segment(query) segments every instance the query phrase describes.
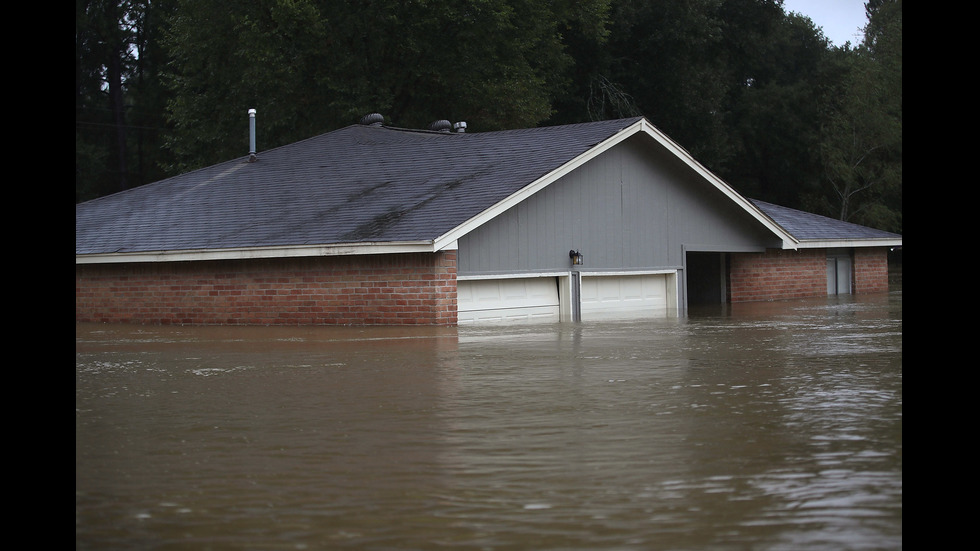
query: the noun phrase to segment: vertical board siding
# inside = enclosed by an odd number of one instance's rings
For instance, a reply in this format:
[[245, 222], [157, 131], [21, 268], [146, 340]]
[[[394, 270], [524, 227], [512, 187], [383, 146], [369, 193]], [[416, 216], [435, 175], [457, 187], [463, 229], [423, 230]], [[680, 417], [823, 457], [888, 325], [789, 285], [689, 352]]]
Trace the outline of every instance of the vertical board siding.
[[568, 250], [577, 249], [583, 253], [587, 270], [618, 270], [675, 268], [684, 264], [684, 245], [691, 243], [721, 251], [761, 249], [761, 243], [772, 243], [773, 237], [737, 205], [670, 154], [640, 140], [629, 140], [579, 167], [574, 171], [460, 239], [459, 270], [464, 275], [568, 270], [569, 265]]

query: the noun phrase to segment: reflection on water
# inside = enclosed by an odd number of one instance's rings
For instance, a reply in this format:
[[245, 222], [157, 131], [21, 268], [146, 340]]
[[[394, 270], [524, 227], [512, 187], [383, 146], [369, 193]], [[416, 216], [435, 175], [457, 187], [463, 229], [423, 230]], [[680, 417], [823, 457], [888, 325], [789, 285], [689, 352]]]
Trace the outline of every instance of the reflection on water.
[[450, 328], [215, 328], [76, 325], [76, 549], [540, 549], [693, 550], [900, 549], [902, 545], [902, 307], [900, 290], [881, 295], [739, 305], [673, 319], [550, 325]]

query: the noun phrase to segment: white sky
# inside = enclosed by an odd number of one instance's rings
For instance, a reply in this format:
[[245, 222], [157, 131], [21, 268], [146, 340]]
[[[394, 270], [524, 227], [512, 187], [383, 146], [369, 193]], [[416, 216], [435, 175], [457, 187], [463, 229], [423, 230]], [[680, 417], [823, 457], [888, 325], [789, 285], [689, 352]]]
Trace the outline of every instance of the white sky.
[[794, 12], [810, 17], [816, 27], [822, 28], [824, 35], [836, 46], [842, 46], [845, 42], [850, 41], [852, 47], [857, 46], [863, 38], [861, 30], [867, 23], [864, 6], [866, 0], [784, 0], [783, 4], [785, 13]]

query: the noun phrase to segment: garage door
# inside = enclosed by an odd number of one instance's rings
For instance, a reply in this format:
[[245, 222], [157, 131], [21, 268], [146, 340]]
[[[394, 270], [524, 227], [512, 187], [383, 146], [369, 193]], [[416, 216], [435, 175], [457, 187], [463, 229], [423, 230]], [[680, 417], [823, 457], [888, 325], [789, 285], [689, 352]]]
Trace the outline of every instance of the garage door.
[[589, 276], [583, 275], [581, 284], [582, 320], [609, 318], [641, 317], [665, 315], [667, 307], [667, 276], [663, 274], [648, 274], [646, 275], [614, 276]]
[[553, 278], [531, 278], [488, 280], [458, 280], [458, 324], [505, 322], [557, 322], [560, 318], [557, 280]]

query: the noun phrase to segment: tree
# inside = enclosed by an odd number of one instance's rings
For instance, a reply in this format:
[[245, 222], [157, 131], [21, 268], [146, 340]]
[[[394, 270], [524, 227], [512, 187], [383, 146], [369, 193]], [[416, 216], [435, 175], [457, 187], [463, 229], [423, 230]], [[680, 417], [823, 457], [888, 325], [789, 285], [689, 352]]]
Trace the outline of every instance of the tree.
[[248, 109], [257, 109], [261, 124], [258, 136], [266, 148], [313, 135], [329, 104], [325, 95], [318, 93], [316, 86], [324, 77], [332, 60], [319, 49], [328, 39], [317, 8], [312, 1], [246, 0], [235, 1], [179, 0], [171, 18], [165, 45], [171, 58], [164, 79], [172, 94], [168, 106], [168, 115], [174, 131], [167, 136], [166, 148], [170, 154], [168, 172], [175, 173], [245, 155], [248, 151]]
[[807, 17], [782, 11], [781, 2], [750, 0], [726, 0], [722, 12], [726, 21], [724, 53], [729, 69], [729, 86], [725, 112], [726, 126], [735, 151], [716, 170], [744, 195], [799, 209], [804, 194], [818, 185], [820, 167], [818, 154], [819, 131], [843, 73], [837, 58], [833, 57], [828, 41]]
[[254, 108], [258, 111], [261, 143], [270, 148], [356, 122], [364, 113], [381, 112], [395, 126], [423, 128], [436, 119], [464, 120], [480, 130], [534, 126], [552, 115], [552, 99], [562, 87], [572, 60], [566, 52], [559, 30], [573, 25], [585, 32], [600, 33], [603, 25], [588, 19], [603, 14], [606, 0], [543, 3], [535, 0], [385, 0], [361, 1], [311, 0], [179, 0], [167, 45], [173, 57], [168, 83], [174, 95], [169, 108], [175, 131], [167, 145], [173, 154], [174, 172], [244, 155], [247, 109]]
[[559, 110], [550, 122], [563, 123], [644, 115], [662, 130], [690, 148], [695, 157], [709, 162], [725, 157], [728, 146], [725, 133], [721, 129], [721, 112], [725, 91], [724, 67], [718, 54], [721, 44], [721, 19], [718, 12], [722, 0], [617, 0], [611, 4], [608, 38], [603, 40], [570, 34], [571, 51], [575, 60], [574, 77], [565, 93], [558, 98]]
[[112, 0], [76, 0], [76, 197], [119, 190], [127, 188], [126, 149], [123, 94], [123, 86], [129, 34], [121, 25], [123, 6]]
[[157, 180], [162, 174], [156, 161], [160, 154], [159, 140], [163, 122], [163, 91], [158, 75], [162, 57], [157, 38], [161, 32], [162, 18], [155, 17], [168, 9], [166, 0], [76, 0], [76, 202]]
[[810, 208], [826, 212], [837, 218], [900, 233], [902, 225], [902, 51], [901, 0], [877, 0], [867, 4], [869, 19], [863, 44], [849, 57], [850, 69], [840, 102], [822, 130], [821, 152], [826, 186], [823, 192], [810, 199]]

